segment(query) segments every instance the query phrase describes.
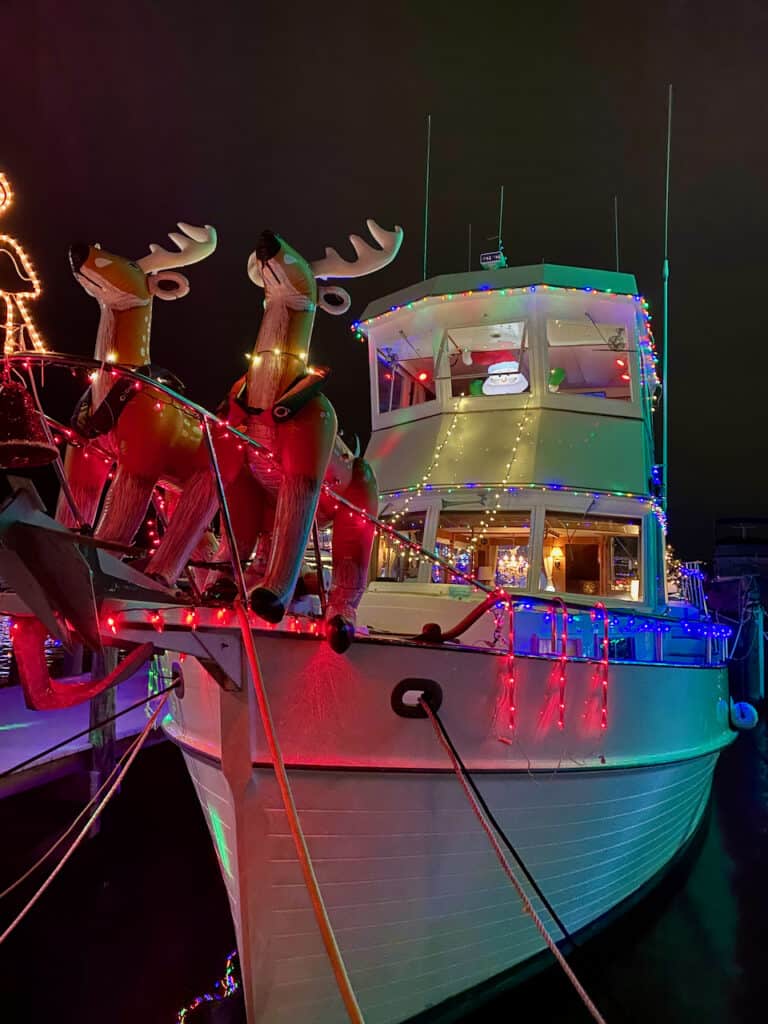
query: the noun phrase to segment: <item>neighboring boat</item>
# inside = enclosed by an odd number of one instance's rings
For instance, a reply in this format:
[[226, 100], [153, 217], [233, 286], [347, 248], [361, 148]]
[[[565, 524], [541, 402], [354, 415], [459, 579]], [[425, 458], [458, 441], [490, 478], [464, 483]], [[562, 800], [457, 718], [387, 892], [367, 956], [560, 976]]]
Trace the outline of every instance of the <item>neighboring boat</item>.
[[[547, 905], [573, 934], [615, 909], [669, 863], [693, 835], [706, 808], [718, 752], [732, 740], [726, 666], [728, 633], [690, 605], [666, 603], [663, 514], [654, 497], [652, 407], [656, 381], [647, 312], [631, 275], [544, 265], [432, 278], [372, 304], [356, 328], [370, 346], [373, 435], [366, 456], [377, 471], [382, 503], [370, 585], [360, 608], [358, 637], [344, 656], [329, 649], [313, 615], [289, 615], [278, 628], [253, 628], [260, 668], [298, 811], [331, 924], [366, 1022], [380, 1024], [406, 1021], [501, 975], [539, 953], [545, 945], [499, 865], [418, 697], [426, 695], [492, 811], [546, 897], [546, 906], [525, 881], [531, 901], [557, 940], [561, 935]], [[96, 586], [101, 637], [113, 643], [153, 645], [183, 678], [183, 691], [172, 694], [162, 726], [182, 750], [216, 848], [237, 932], [249, 1022], [331, 1024], [345, 1017], [291, 839], [235, 614], [229, 608], [179, 606], [158, 589], [114, 596]], [[125, 585], [139, 586], [142, 578], [124, 569]]]

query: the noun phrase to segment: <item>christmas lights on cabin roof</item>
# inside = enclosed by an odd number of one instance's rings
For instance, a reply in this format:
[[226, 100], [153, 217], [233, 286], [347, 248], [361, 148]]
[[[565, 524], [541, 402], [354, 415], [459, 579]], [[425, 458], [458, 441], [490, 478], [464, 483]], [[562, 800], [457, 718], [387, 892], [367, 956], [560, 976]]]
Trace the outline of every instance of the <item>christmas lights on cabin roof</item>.
[[[4, 351], [5, 355], [27, 348], [26, 338], [37, 351], [45, 351], [45, 345], [27, 307], [27, 303], [38, 298], [42, 291], [39, 279], [30, 257], [15, 238], [6, 234], [0, 234], [0, 299], [5, 307], [4, 334]], [[0, 216], [4, 215], [12, 204], [13, 192], [8, 178], [0, 171]]]
[[[403, 310], [409, 311], [426, 303], [436, 305], [457, 299], [499, 297], [510, 297], [527, 293], [534, 294], [540, 289], [552, 294], [594, 294], [606, 299], [630, 300], [635, 304], [638, 322], [637, 340], [641, 356], [642, 368], [649, 388], [654, 389], [659, 384], [656, 369], [658, 361], [650, 322], [652, 318], [647, 300], [635, 292], [621, 292], [608, 288], [600, 288], [591, 286], [571, 287], [544, 283], [513, 287], [495, 288], [486, 284], [462, 291], [439, 293], [434, 292], [392, 305], [386, 309], [352, 323], [351, 329], [358, 341], [365, 342], [369, 328]], [[374, 303], [368, 309], [376, 308], [378, 304]], [[577, 268], [557, 268], [567, 270]], [[522, 270], [529, 268], [515, 268]]]

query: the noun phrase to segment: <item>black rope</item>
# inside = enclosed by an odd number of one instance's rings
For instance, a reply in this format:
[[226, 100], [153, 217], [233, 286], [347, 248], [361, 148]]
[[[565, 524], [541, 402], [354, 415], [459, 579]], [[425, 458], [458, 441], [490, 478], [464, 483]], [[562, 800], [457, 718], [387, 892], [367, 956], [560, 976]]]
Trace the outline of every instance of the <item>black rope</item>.
[[575, 941], [528, 869], [520, 854], [508, 838], [490, 809], [447, 732], [445, 727], [437, 711], [430, 707], [431, 712], [439, 727], [442, 735], [459, 765], [465, 778], [497, 834], [514, 858], [546, 909], [566, 939], [576, 948], [578, 947]]
[[107, 718], [90, 726], [29, 758], [0, 773], [0, 780], [18, 771], [45, 756], [83, 736], [88, 734], [93, 730], [108, 724], [122, 716], [171, 691], [181, 685], [182, 680], [178, 679], [169, 686], [137, 702]]

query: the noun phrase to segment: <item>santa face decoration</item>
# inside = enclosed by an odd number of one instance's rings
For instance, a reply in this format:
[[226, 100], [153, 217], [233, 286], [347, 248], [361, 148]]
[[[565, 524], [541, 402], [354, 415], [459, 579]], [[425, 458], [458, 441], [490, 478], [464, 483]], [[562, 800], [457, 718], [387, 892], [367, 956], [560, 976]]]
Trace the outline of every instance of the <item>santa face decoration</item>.
[[528, 379], [523, 373], [519, 372], [519, 361], [506, 361], [493, 364], [488, 367], [488, 376], [482, 383], [482, 394], [490, 395], [520, 394], [528, 389]]

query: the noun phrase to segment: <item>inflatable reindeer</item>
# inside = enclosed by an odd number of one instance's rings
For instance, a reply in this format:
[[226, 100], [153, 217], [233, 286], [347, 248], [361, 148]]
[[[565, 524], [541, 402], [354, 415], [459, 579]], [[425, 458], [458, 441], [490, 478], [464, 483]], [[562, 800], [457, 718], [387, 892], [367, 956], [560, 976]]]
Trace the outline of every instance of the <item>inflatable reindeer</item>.
[[[203, 436], [199, 421], [185, 409], [159, 392], [111, 373], [109, 364], [126, 365], [162, 379], [150, 362], [149, 344], [153, 297], [168, 300], [184, 297], [190, 291], [187, 279], [176, 270], [203, 260], [216, 249], [217, 239], [215, 229], [179, 223], [180, 233], [169, 234], [178, 251], [170, 252], [153, 244], [148, 255], [137, 261], [105, 251], [99, 245], [75, 244], [70, 247], [70, 263], [76, 280], [101, 306], [94, 358], [102, 363], [73, 417], [73, 426], [85, 443], [67, 450], [65, 469], [78, 514], [86, 524], [93, 525], [113, 459], [118, 466], [95, 531], [99, 538], [130, 544], [144, 519], [157, 480], [183, 484], [197, 467]], [[60, 495], [56, 519], [68, 526], [78, 525], [64, 494]]]
[[[232, 440], [224, 435], [217, 443], [241, 559], [250, 557], [259, 538], [267, 540], [267, 550], [262, 552], [263, 576], [250, 597], [252, 610], [269, 622], [280, 622], [293, 595], [313, 518], [333, 525], [332, 584], [326, 611], [326, 632], [334, 649], [344, 651], [353, 637], [356, 609], [365, 588], [374, 530], [370, 523], [320, 493], [324, 480], [338, 493], [371, 514], [377, 511], [377, 488], [372, 469], [338, 440], [335, 411], [321, 391], [323, 373], [306, 366], [316, 307], [333, 314], [345, 313], [351, 301], [344, 289], [318, 282], [330, 278], [360, 277], [382, 268], [394, 260], [404, 236], [400, 227], [390, 233], [369, 219], [369, 231], [382, 248], [376, 249], [355, 235], [350, 238], [358, 258], [350, 263], [328, 248], [324, 259], [311, 263], [270, 230], [262, 234], [248, 262], [249, 277], [265, 291], [264, 313], [247, 375], [230, 392], [227, 418], [272, 454], [272, 459], [249, 447], [234, 478], [223, 466], [231, 467]], [[189, 479], [165, 537], [146, 569], [166, 582], [174, 582], [217, 508], [215, 481], [207, 467]], [[214, 596], [233, 596], [233, 588], [219, 585]]]

